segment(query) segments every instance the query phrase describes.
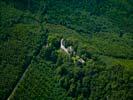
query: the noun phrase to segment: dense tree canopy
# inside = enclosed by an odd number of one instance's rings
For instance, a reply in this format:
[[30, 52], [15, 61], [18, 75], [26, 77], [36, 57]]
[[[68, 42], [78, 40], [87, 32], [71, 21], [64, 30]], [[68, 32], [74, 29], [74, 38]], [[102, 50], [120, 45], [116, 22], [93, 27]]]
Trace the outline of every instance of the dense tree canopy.
[[[39, 99], [46, 100], [132, 100], [133, 96], [133, 85], [132, 87], [133, 81], [133, 0], [0, 0], [0, 99], [3, 100], [9, 99], [10, 100], [41, 100]], [[64, 44], [66, 49], [71, 50], [69, 54], [64, 51], [61, 47], [61, 39], [64, 39]]]

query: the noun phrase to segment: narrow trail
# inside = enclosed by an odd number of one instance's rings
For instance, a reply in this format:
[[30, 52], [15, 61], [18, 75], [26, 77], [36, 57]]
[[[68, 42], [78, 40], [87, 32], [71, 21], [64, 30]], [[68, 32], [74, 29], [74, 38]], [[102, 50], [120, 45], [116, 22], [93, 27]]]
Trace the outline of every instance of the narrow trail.
[[[64, 89], [60, 87], [60, 85], [58, 83], [59, 80], [57, 80], [56, 73], [56, 68], [51, 65], [41, 58], [42, 52], [43, 51], [47, 48], [42, 47], [44, 48], [40, 48], [40, 52], [37, 54], [35, 58], [39, 59], [38, 60], [37, 62], [33, 60], [29, 65], [26, 70], [23, 74], [23, 75], [16, 86], [7, 100], [14, 100], [14, 98], [15, 98], [19, 99], [19, 97], [21, 97], [20, 99], [25, 100], [26, 99], [31, 100], [37, 98], [35, 99], [48, 100], [64, 100], [64, 97], [67, 100], [69, 100], [66, 98], [68, 98], [66, 94]], [[33, 87], [34, 89], [34, 91], [30, 91], [28, 90], [32, 90]], [[21, 91], [21, 93], [18, 92]], [[33, 92], [36, 91], [36, 93]], [[37, 82], [36, 80], [37, 77]], [[21, 88], [23, 87], [24, 89]], [[30, 87], [29, 85], [30, 83]], [[31, 80], [28, 80], [29, 79]], [[35, 84], [32, 84], [33, 83]], [[25, 96], [26, 95], [28, 96]]]
[[[47, 42], [46, 38], [47, 40], [47, 32], [43, 31], [45, 30], [41, 28], [41, 31], [45, 34], [41, 34], [44, 36], [41, 36], [40, 42], [39, 46], [36, 46], [35, 50], [31, 58], [30, 57], [30, 61], [27, 63], [25, 68], [26, 68], [23, 74], [18, 81], [15, 86], [11, 93], [7, 99], [7, 100], [11, 100], [11, 98], [14, 94], [20, 83], [23, 79], [25, 76], [27, 72], [34, 57], [38, 56], [43, 46], [46, 45], [46, 40]], [[40, 26], [41, 26], [41, 25], [40, 24]]]
[[24, 78], [26, 73], [27, 73], [29, 66], [28, 64], [28, 66], [23, 74], [17, 83], [15, 87], [8, 98], [7, 99], [7, 100], [11, 100], [11, 98], [14, 94], [19, 85], [19, 84], [23, 79]]
[[[23, 74], [20, 78], [13, 90], [7, 99], [7, 100], [11, 100], [11, 99], [18, 87], [25, 76], [28, 70], [33, 59], [33, 56], [35, 57], [38, 56], [42, 48], [45, 44], [46, 39], [45, 41], [42, 35], [41, 40], [42, 41], [44, 42], [40, 43], [39, 47], [38, 45], [34, 53], [33, 54], [32, 58], [31, 59], [29, 63], [28, 63], [26, 68]], [[64, 50], [64, 52], [65, 50], [67, 54], [68, 52], [64, 45], [63, 44], [63, 38], [61, 41], [62, 44], [61, 45]], [[79, 32], [71, 28], [68, 29], [71, 29], [77, 32], [78, 34]], [[44, 32], [43, 27], [41, 30]], [[55, 84], [50, 84], [53, 85]], [[102, 53], [101, 55], [103, 55]], [[38, 22], [39, 22], [39, 21], [38, 20]], [[63, 26], [64, 26], [64, 25], [63, 24]], [[65, 25], [65, 27], [66, 27], [66, 26]], [[68, 28], [68, 27], [67, 26], [67, 28]], [[46, 35], [46, 34], [45, 33], [45, 35]], [[45, 37], [45, 36], [44, 35], [44, 37]], [[105, 55], [105, 54], [104, 53], [104, 55]], [[110, 57], [111, 57], [111, 56], [110, 55]], [[51, 77], [51, 79], [52, 79], [52, 78]], [[52, 89], [51, 88], [51, 90], [52, 90]], [[54, 92], [54, 91], [53, 90], [53, 92]], [[56, 91], [55, 92], [56, 94]], [[51, 97], [52, 97], [52, 96], [51, 95]]]

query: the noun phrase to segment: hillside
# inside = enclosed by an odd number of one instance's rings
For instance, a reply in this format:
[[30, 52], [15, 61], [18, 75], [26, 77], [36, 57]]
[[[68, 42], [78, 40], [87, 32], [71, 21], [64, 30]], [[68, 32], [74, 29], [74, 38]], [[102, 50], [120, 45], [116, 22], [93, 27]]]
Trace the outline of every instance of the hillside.
[[[50, 100], [132, 100], [133, 96], [132, 97], [133, 89], [132, 85], [133, 79], [133, 4], [132, 0], [1, 0], [0, 3], [0, 99], [3, 100]], [[66, 48], [70, 48], [70, 55], [61, 49], [61, 40], [64, 39]], [[81, 58], [85, 63], [80, 62]]]

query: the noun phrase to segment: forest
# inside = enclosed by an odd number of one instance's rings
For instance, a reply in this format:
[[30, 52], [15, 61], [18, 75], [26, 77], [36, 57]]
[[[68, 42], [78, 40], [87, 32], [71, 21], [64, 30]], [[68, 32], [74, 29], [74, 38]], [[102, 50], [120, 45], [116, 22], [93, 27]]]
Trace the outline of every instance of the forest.
[[[133, 30], [133, 0], [0, 0], [0, 100], [133, 100]], [[62, 47], [61, 44], [64, 45], [65, 51]]]

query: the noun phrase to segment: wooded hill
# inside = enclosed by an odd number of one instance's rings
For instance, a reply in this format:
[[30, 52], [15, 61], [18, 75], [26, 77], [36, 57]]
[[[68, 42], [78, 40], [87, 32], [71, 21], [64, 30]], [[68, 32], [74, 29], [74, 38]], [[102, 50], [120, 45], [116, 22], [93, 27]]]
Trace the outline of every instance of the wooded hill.
[[[31, 99], [40, 100], [40, 99], [47, 100], [132, 100], [133, 88], [132, 84], [133, 84], [133, 0], [1, 0], [0, 3], [0, 99], [3, 100], [9, 99], [10, 100], [33, 100]], [[67, 55], [60, 47], [60, 42], [62, 38], [65, 40], [65, 44], [67, 47], [72, 46], [75, 52], [75, 55]], [[77, 62], [80, 56], [85, 62], [84, 64]]]

